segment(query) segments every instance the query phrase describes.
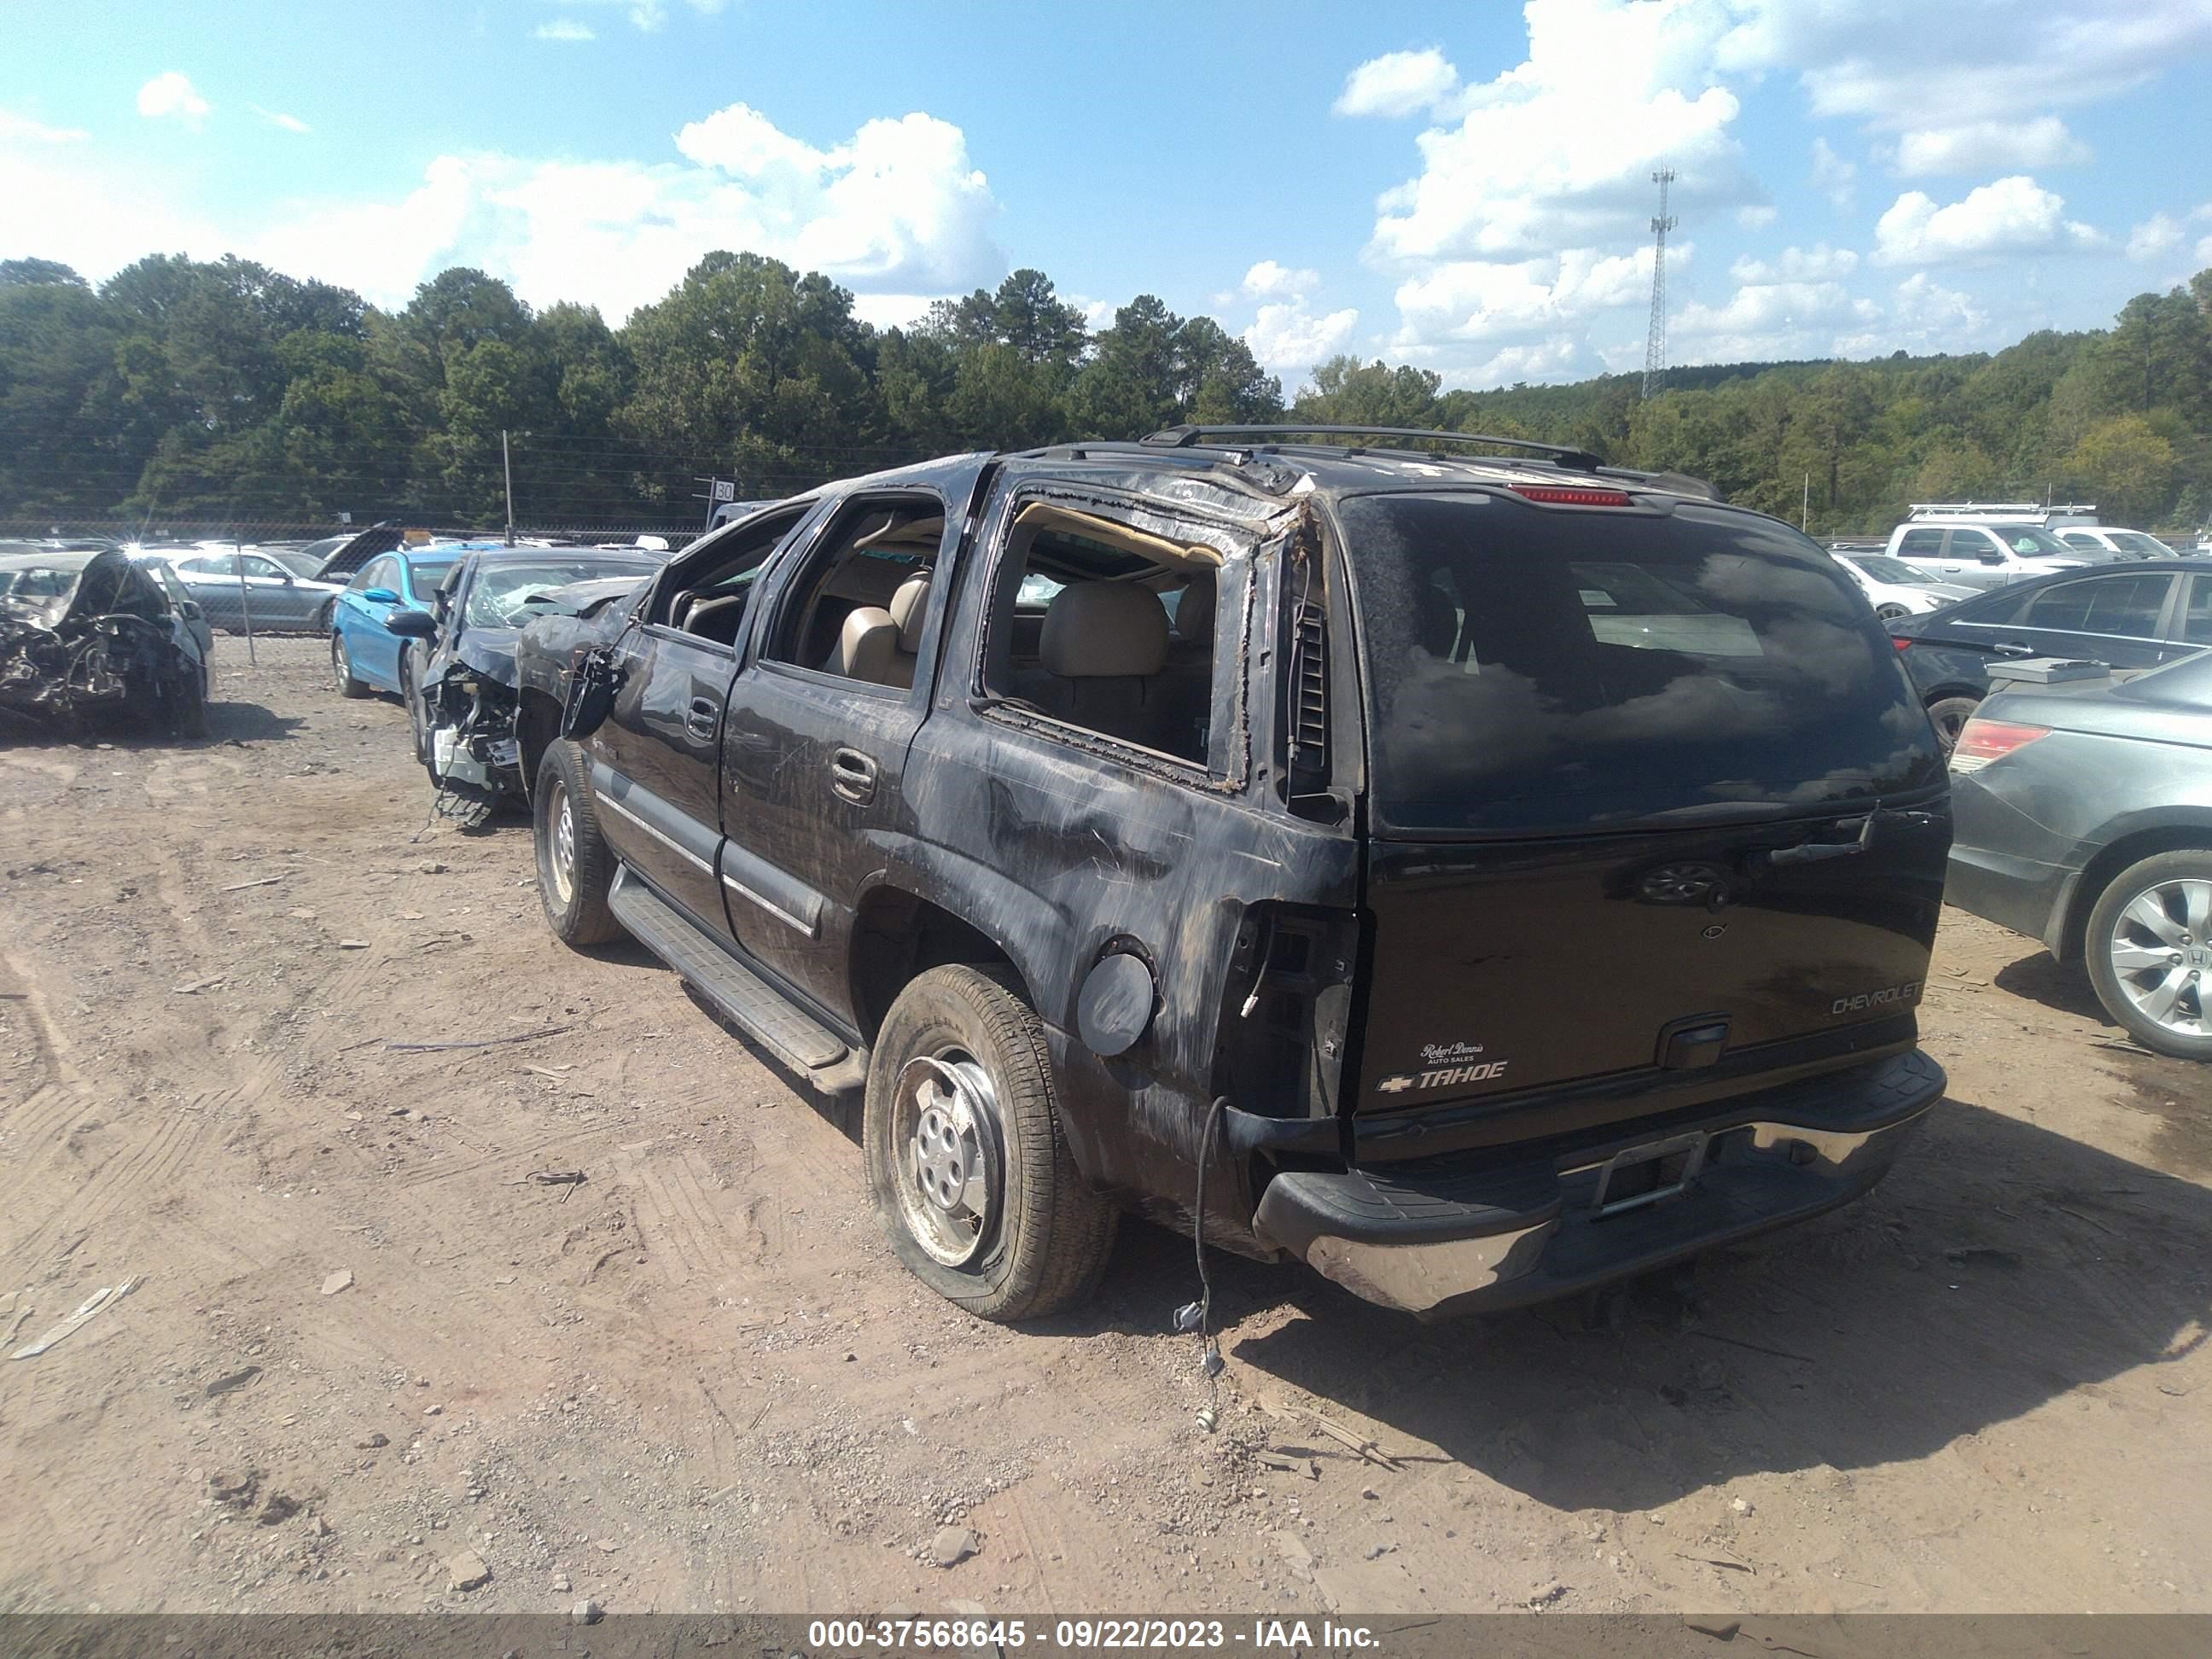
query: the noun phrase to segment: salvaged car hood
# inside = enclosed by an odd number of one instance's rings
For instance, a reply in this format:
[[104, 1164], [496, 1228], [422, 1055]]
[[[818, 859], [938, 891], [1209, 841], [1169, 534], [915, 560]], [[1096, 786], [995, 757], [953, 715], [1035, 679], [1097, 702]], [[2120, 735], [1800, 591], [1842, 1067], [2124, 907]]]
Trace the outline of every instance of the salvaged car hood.
[[513, 687], [516, 682], [515, 654], [521, 631], [514, 629], [471, 628], [463, 634], [453, 650], [453, 659], [461, 665], [502, 686]]

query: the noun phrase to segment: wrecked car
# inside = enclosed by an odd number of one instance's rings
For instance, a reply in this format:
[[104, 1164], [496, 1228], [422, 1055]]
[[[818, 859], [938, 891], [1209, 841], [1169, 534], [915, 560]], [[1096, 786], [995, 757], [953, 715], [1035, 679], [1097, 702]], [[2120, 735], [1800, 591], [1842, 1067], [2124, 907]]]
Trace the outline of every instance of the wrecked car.
[[1133, 1210], [1261, 1260], [1295, 1257], [1363, 1297], [1425, 1317], [1507, 1308], [1635, 1277], [1848, 1202], [1881, 1178], [1945, 1086], [1916, 1032], [1950, 841], [1948, 783], [1936, 737], [1866, 599], [1824, 550], [1778, 519], [1721, 503], [1696, 482], [1610, 467], [1584, 452], [1469, 434], [1237, 428], [958, 458], [833, 484], [706, 535], [632, 596], [524, 634], [516, 729], [547, 921], [572, 946], [633, 936], [793, 1077], [859, 1102], [868, 1192], [894, 1252], [927, 1285], [982, 1317], [1018, 1321], [1079, 1303], [1102, 1273], [1119, 1213]]
[[432, 609], [387, 609], [382, 627], [409, 642], [398, 679], [405, 688], [416, 754], [436, 787], [438, 811], [471, 827], [484, 824], [503, 805], [525, 801], [514, 734], [516, 703], [515, 647], [520, 631], [556, 590], [593, 579], [617, 579], [633, 586], [659, 568], [660, 561], [647, 554], [501, 547], [470, 551], [459, 558], [435, 590]]
[[187, 738], [205, 736], [210, 680], [208, 654], [192, 623], [163, 585], [118, 549], [96, 551], [35, 551], [0, 556], [0, 708], [43, 720], [74, 734], [106, 719]]

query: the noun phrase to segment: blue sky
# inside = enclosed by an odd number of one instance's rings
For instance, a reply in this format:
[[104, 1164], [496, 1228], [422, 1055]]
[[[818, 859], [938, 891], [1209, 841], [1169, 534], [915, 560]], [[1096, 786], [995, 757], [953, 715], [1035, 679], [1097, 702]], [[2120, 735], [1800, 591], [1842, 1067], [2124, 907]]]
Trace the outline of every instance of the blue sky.
[[750, 247], [836, 276], [881, 324], [1031, 264], [1103, 319], [1139, 291], [1220, 318], [1294, 388], [1315, 360], [1340, 349], [1437, 368], [1453, 385], [1563, 379], [1641, 365], [1649, 298], [1652, 167], [1676, 170], [1669, 329], [1674, 362], [1982, 348], [2042, 326], [2100, 326], [2127, 297], [2212, 264], [2212, 0], [1553, 0], [1447, 7], [836, 3], [800, 8], [744, 0], [489, 0], [485, 4], [280, 7], [229, 0], [76, 9], [13, 3], [0, 69], [0, 255], [62, 258], [97, 279], [146, 252], [239, 252], [395, 304], [447, 264], [476, 264], [510, 279], [532, 302], [586, 299], [618, 321], [714, 246]]

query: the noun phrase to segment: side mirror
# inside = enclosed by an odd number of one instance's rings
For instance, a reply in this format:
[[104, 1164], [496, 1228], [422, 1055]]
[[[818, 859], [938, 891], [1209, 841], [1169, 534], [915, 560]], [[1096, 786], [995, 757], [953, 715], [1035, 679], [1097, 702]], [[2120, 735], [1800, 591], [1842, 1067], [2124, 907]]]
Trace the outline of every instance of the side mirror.
[[1985, 550], [1978, 555], [1979, 561], [1983, 565], [2001, 566], [2007, 562], [2006, 556], [2002, 553], [1993, 550]]
[[386, 605], [398, 605], [401, 602], [397, 592], [388, 588], [379, 586], [363, 590], [356, 596], [366, 603]]
[[424, 611], [404, 609], [392, 612], [383, 619], [383, 625], [387, 631], [404, 637], [429, 641], [434, 638], [438, 630], [438, 620]]

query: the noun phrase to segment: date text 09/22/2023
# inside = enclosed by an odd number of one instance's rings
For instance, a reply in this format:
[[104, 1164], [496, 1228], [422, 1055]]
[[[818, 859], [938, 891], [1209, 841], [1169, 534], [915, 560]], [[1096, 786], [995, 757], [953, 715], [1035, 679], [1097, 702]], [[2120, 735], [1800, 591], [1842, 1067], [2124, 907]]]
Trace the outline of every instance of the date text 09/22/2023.
[[1016, 1618], [856, 1619], [814, 1620], [808, 1628], [809, 1645], [825, 1653], [961, 1650], [974, 1648], [1036, 1648], [1048, 1651], [1218, 1650], [1241, 1648], [1259, 1651], [1375, 1650], [1379, 1644], [1368, 1626], [1296, 1619], [1254, 1619], [1248, 1621], [1142, 1618], [1060, 1619], [1048, 1625]]

